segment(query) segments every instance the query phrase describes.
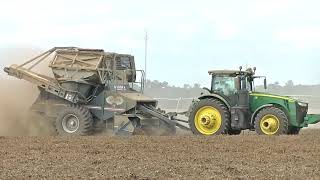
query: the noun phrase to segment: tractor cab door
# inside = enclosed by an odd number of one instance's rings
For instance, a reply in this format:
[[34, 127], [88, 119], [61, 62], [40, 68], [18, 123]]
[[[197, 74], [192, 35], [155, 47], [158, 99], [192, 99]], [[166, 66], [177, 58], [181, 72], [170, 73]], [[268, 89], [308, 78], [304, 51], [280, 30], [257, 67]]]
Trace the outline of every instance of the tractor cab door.
[[237, 96], [238, 89], [237, 91], [236, 83], [237, 81], [235, 77], [224, 75], [213, 75], [212, 80], [212, 84], [211, 91], [222, 96], [223, 97], [233, 106], [237, 104], [238, 94]]
[[226, 99], [230, 104], [231, 108], [230, 107], [231, 117], [231, 125], [232, 129], [236, 130], [240, 130], [249, 128], [250, 127], [249, 114], [249, 92], [247, 88], [246, 77], [238, 76], [218, 75], [214, 75], [212, 79], [212, 92], [220, 95]]

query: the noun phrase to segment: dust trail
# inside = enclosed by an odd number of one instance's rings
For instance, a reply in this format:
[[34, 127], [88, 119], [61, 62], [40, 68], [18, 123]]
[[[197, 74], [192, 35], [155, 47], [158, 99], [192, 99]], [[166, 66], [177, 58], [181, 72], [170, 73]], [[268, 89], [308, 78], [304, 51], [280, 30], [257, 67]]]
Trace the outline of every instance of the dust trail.
[[35, 135], [48, 135], [52, 133], [52, 126], [42, 117], [30, 111], [29, 109], [32, 104], [35, 100], [39, 93], [37, 87], [30, 83], [26, 82], [26, 81], [8, 77], [3, 71], [3, 67], [8, 66], [12, 64], [19, 64], [24, 62], [39, 52], [39, 50], [29, 49], [25, 48], [21, 51], [25, 53], [25, 55], [21, 55], [21, 53], [17, 53], [22, 49], [20, 48], [15, 49], [11, 48], [9, 49], [0, 51], [1, 66], [0, 81], [0, 136], [12, 136]]
[[0, 135], [5, 136], [12, 136], [19, 135], [17, 136], [28, 135], [49, 135], [52, 130], [48, 121], [35, 113], [31, 112], [29, 108], [36, 98], [38, 94], [38, 89], [31, 84], [27, 84], [27, 82], [16, 80], [1, 80], [0, 97]]

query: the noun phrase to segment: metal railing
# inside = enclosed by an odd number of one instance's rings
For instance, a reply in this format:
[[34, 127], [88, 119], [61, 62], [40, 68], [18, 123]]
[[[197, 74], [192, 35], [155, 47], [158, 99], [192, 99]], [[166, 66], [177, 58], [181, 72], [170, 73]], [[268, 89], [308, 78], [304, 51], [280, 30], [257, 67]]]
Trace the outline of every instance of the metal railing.
[[[129, 88], [133, 89], [140, 93], [142, 93], [144, 92], [145, 84], [145, 72], [143, 70], [139, 70], [125, 69], [127, 70], [122, 70], [121, 77], [121, 84], [117, 83], [116, 86], [118, 86], [121, 88], [116, 88], [116, 90], [125, 91], [126, 89], [127, 91], [126, 86], [129, 86]], [[127, 78], [128, 72], [135, 72], [130, 74], [135, 75], [135, 80], [130, 82], [129, 82]], [[140, 80], [137, 81], [136, 78], [138, 76], [140, 76]], [[139, 87], [139, 89], [136, 89], [136, 87]], [[113, 78], [116, 79], [116, 77]]]

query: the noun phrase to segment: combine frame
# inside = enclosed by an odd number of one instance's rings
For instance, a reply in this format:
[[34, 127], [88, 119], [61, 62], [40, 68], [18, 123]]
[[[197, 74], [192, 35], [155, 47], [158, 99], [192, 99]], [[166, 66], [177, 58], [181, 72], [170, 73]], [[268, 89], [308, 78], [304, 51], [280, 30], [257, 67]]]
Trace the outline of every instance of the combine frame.
[[[175, 132], [175, 125], [183, 128], [187, 128], [174, 119], [175, 114], [167, 114], [163, 111], [156, 109], [157, 101], [143, 95], [145, 79], [144, 71], [135, 69], [134, 58], [130, 55], [104, 52], [104, 50], [98, 49], [84, 49], [73, 47], [55, 47], [35, 57], [20, 65], [13, 65], [4, 69], [8, 74], [17, 78], [26, 80], [38, 86], [40, 90], [40, 94], [32, 109], [49, 117], [55, 117], [58, 133], [66, 134], [75, 133], [71, 130], [74, 123], [80, 127], [79, 134], [85, 135], [92, 129], [95, 124], [106, 124], [107, 129], [111, 129], [116, 132], [123, 131], [133, 133], [136, 128], [147, 128], [151, 126], [163, 127], [171, 133]], [[53, 55], [53, 57], [48, 66], [52, 69], [54, 78], [43, 75], [34, 71], [32, 69]], [[116, 125], [115, 118], [119, 115], [128, 119]], [[85, 127], [81, 130], [81, 117], [86, 117], [82, 120], [84, 124], [89, 124], [89, 127]], [[141, 77], [139, 81], [135, 80], [140, 72]], [[65, 123], [65, 116], [72, 117]], [[77, 113], [80, 117], [72, 118]], [[140, 88], [137, 91], [135, 84]], [[70, 111], [66, 114], [66, 109]], [[65, 128], [69, 125], [69, 130]]]

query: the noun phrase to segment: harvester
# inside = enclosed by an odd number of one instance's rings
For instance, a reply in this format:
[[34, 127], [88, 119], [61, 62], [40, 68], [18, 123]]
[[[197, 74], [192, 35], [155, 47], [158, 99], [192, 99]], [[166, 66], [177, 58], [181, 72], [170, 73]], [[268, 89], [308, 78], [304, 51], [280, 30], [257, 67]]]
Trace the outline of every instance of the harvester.
[[[156, 109], [157, 101], [144, 95], [143, 94], [145, 78], [144, 70], [136, 70], [133, 56], [125, 54], [110, 53], [100, 49], [84, 49], [73, 47], [56, 47], [41, 54], [20, 65], [13, 65], [4, 69], [5, 72], [12, 76], [31, 82], [39, 87], [40, 93], [38, 97], [30, 109], [54, 123], [58, 135], [88, 135], [103, 129], [110, 133], [117, 134], [153, 134], [162, 135], [175, 134], [177, 125], [181, 125], [174, 120], [173, 121], [171, 115], [159, 109]], [[33, 70], [41, 63], [50, 59], [49, 66], [52, 70], [53, 77], [41, 74]]]
[[250, 130], [255, 131], [259, 134], [263, 135], [298, 134], [301, 128], [306, 127], [310, 124], [314, 124], [320, 121], [320, 115], [314, 114], [307, 114], [308, 110], [308, 103], [289, 97], [260, 92], [255, 92], [255, 79], [263, 79], [263, 85], [265, 90], [267, 87], [266, 77], [255, 75], [256, 68], [250, 69], [243, 71], [241, 66], [238, 70], [220, 70], [208, 71], [212, 78], [210, 88], [203, 88], [207, 91], [201, 95], [190, 107], [188, 114], [189, 118], [189, 126], [194, 134], [208, 135], [225, 134], [235, 135], [240, 134], [242, 130]]

